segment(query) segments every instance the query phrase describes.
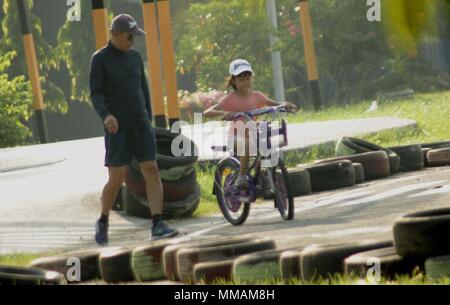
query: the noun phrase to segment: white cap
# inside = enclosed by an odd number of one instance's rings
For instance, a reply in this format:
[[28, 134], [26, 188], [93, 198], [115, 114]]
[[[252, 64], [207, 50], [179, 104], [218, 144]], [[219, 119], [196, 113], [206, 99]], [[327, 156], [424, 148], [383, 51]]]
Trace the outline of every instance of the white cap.
[[243, 59], [236, 59], [230, 64], [229, 71], [230, 75], [236, 76], [244, 72], [248, 71], [253, 73], [252, 67], [251, 66], [249, 62]]

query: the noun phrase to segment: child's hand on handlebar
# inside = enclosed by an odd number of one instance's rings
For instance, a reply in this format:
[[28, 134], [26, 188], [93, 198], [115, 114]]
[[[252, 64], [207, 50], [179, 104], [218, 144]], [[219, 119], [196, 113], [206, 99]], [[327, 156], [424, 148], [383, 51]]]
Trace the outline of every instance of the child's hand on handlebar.
[[297, 110], [297, 109], [296, 105], [291, 102], [285, 102], [284, 101], [283, 106], [285, 106], [287, 111], [292, 112], [296, 112]]

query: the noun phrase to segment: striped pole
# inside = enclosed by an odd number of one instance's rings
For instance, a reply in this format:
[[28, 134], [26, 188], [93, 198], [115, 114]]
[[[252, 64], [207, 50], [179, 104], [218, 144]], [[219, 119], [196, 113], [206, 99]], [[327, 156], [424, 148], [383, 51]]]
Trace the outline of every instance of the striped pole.
[[92, 0], [92, 10], [94, 27], [96, 40], [96, 51], [102, 48], [108, 43], [109, 37], [109, 30], [107, 14], [107, 10], [104, 4], [104, 0]]
[[174, 50], [173, 46], [169, 0], [158, 0], [157, 3], [159, 22], [161, 46], [162, 46], [162, 56], [164, 68], [164, 75], [166, 83], [166, 90], [168, 105], [169, 126], [171, 127], [174, 123], [180, 119], [180, 111], [178, 101], [177, 82], [176, 78]]
[[48, 131], [41, 86], [39, 78], [39, 73], [35, 48], [34, 40], [30, 30], [28, 19], [27, 9], [24, 0], [17, 0], [18, 9], [23, 39], [25, 54], [29, 77], [32, 86], [33, 100], [33, 106], [37, 122], [37, 128], [40, 140], [40, 143], [48, 143], [49, 141]]
[[165, 108], [163, 94], [163, 89], [160, 60], [161, 58], [158, 37], [158, 27], [156, 9], [156, 0], [143, 0], [143, 6], [144, 28], [146, 32], [146, 46], [148, 57], [148, 66], [151, 94], [152, 109], [154, 114], [155, 125], [158, 127], [167, 128], [167, 124], [165, 112]]
[[318, 110], [320, 109], [322, 103], [321, 99], [319, 79], [318, 75], [315, 52], [313, 39], [312, 32], [311, 19], [309, 9], [309, 5], [307, 0], [299, 0], [300, 10], [300, 18], [302, 30], [303, 39], [304, 43], [304, 49], [306, 60], [308, 78], [310, 86], [310, 90], [315, 109]]

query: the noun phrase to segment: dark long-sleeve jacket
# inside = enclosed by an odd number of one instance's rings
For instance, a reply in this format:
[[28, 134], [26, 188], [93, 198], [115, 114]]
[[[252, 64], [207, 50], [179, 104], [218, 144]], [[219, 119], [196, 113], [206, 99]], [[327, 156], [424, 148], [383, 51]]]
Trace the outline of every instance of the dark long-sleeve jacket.
[[152, 117], [152, 113], [150, 103], [150, 97], [148, 85], [144, 71], [144, 66], [142, 58], [138, 50], [132, 49], [127, 52], [120, 51], [109, 42], [108, 45], [94, 53], [91, 60], [90, 81], [90, 94], [91, 100], [96, 111], [103, 120], [110, 114], [114, 115], [118, 120], [119, 126], [119, 130], [124, 130], [133, 128], [148, 124]]

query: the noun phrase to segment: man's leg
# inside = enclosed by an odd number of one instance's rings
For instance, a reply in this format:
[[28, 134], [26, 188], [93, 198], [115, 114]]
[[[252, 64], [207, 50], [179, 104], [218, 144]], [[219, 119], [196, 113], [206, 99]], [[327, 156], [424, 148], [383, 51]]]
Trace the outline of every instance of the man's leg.
[[126, 167], [124, 166], [122, 167], [108, 167], [109, 175], [108, 181], [104, 187], [102, 193], [101, 202], [102, 204], [101, 215], [100, 219], [96, 222], [96, 232], [95, 239], [98, 244], [103, 245], [108, 245], [108, 239], [109, 215], [115, 203], [116, 198], [123, 181], [125, 173]]
[[152, 239], [159, 239], [171, 237], [177, 235], [179, 232], [166, 226], [162, 221], [163, 205], [163, 190], [162, 183], [160, 178], [159, 171], [156, 161], [146, 161], [139, 164], [144, 177], [146, 184], [147, 196], [150, 207], [153, 222], [152, 235]]
[[108, 167], [109, 177], [108, 181], [103, 189], [101, 201], [102, 203], [102, 215], [109, 216], [110, 212], [115, 204], [116, 198], [121, 186], [122, 186], [126, 169], [126, 166], [121, 167]]

